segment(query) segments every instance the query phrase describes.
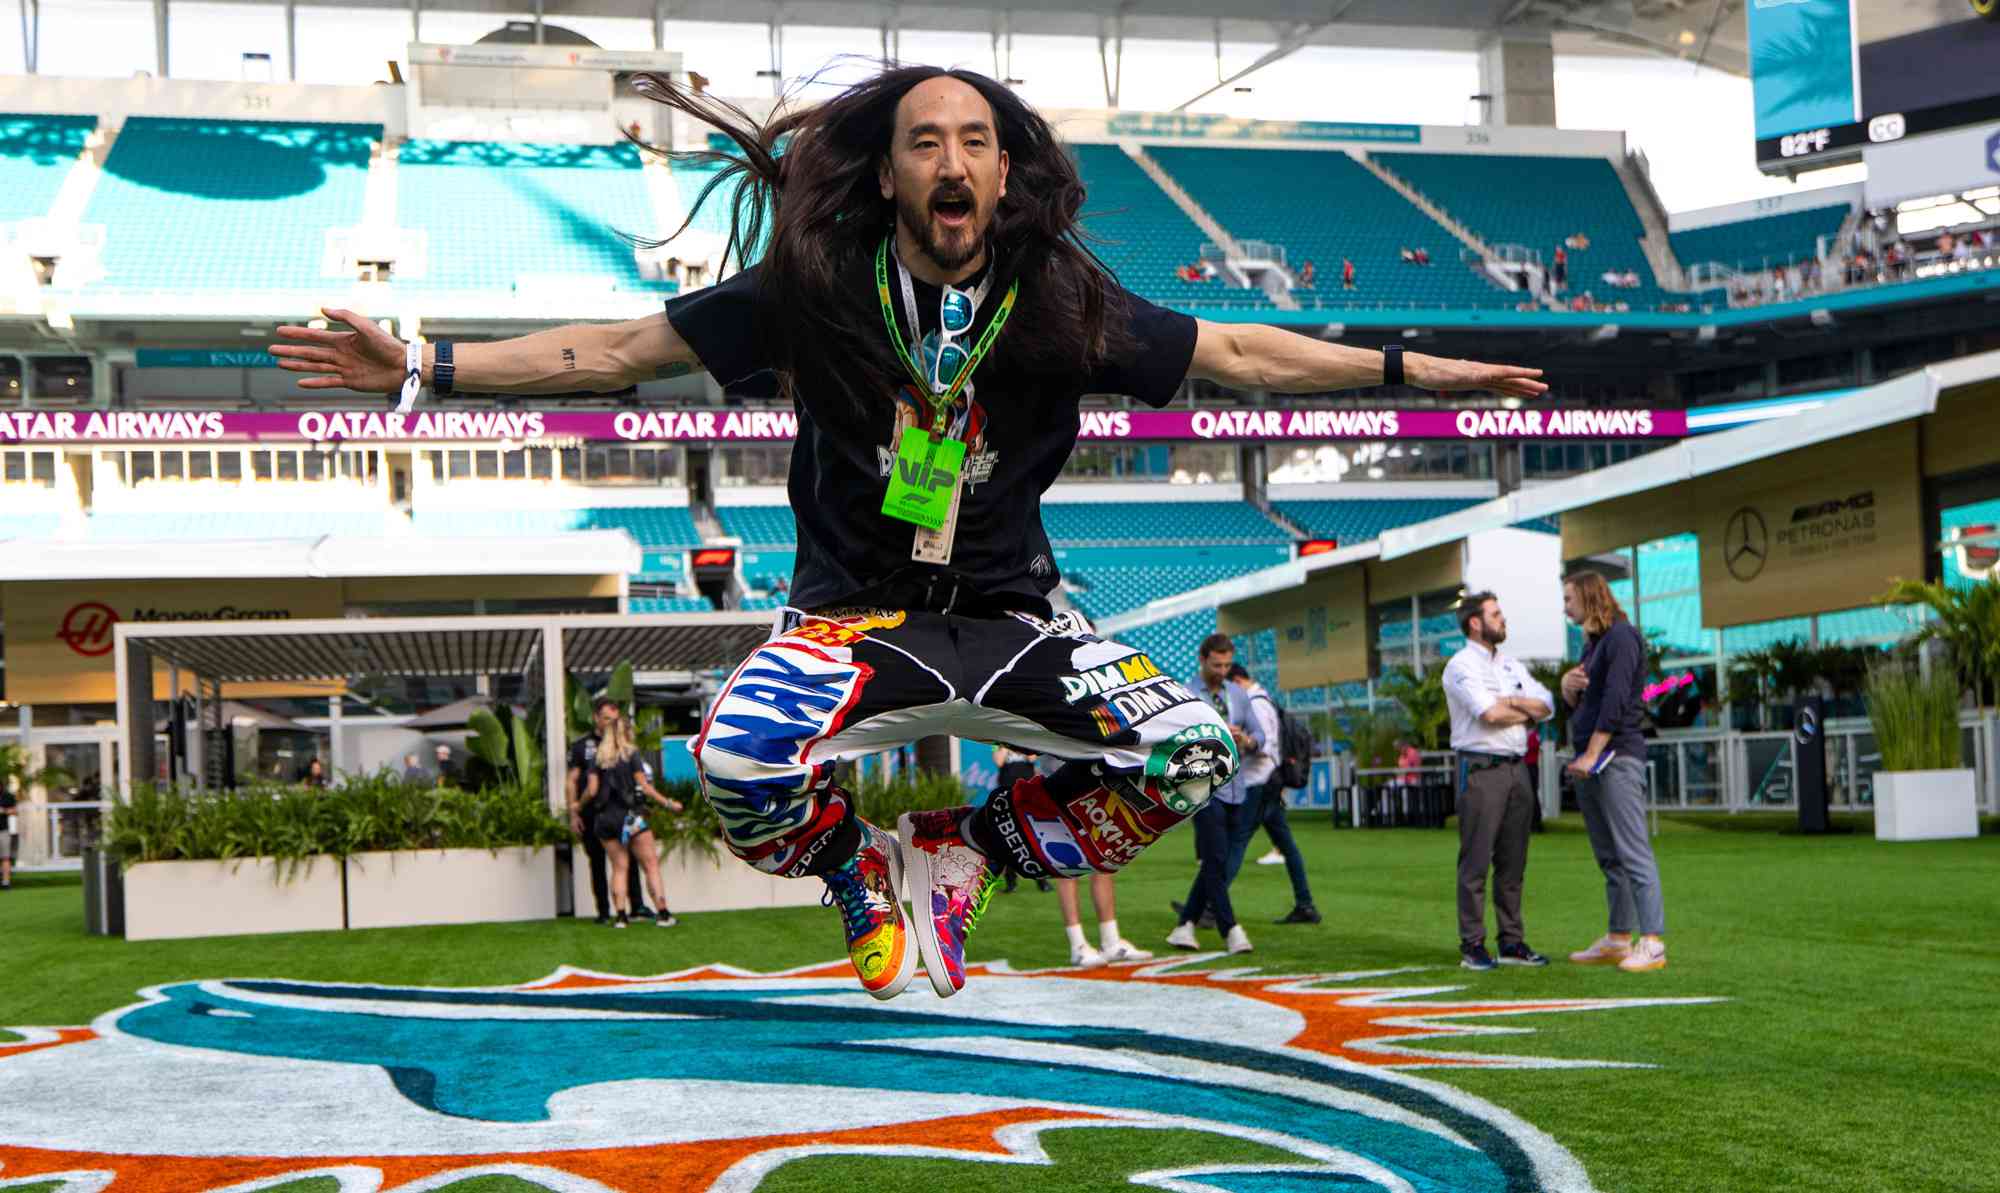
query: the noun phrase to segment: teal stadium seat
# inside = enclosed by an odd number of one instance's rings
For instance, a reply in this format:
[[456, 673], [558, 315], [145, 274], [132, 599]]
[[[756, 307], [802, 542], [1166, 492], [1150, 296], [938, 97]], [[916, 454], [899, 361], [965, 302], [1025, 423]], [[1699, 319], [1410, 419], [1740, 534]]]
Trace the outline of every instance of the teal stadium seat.
[[629, 612], [636, 614], [673, 613], [686, 612], [714, 612], [716, 607], [704, 596], [675, 596], [671, 597], [631, 597], [628, 602]]
[[1199, 588], [1248, 573], [1262, 565], [1136, 565], [1130, 566], [1094, 566], [1066, 573], [1071, 601], [1094, 621], [1143, 606], [1148, 602]]
[[60, 517], [53, 514], [30, 514], [24, 515], [0, 514], [0, 541], [13, 540], [34, 540], [52, 537], [60, 527]]
[[105, 226], [103, 286], [123, 290], [323, 291], [329, 280], [321, 273], [328, 229], [358, 225], [363, 216], [365, 183], [372, 145], [384, 136], [380, 125], [257, 123], [218, 120], [133, 117], [122, 128], [85, 210], [83, 222]]
[[1478, 499], [1444, 498], [1385, 498], [1381, 499], [1318, 499], [1277, 501], [1272, 504], [1276, 511], [1315, 537], [1336, 539], [1344, 546], [1375, 540], [1385, 530], [1438, 518], [1479, 503]]
[[609, 278], [619, 291], [673, 292], [674, 283], [642, 279], [633, 247], [618, 234], [660, 235], [646, 189], [638, 151], [630, 144], [590, 145], [412, 140], [403, 143], [398, 153], [398, 224], [428, 235], [428, 272], [422, 279], [396, 278], [398, 288], [512, 292], [524, 275]]
[[[1152, 147], [1148, 151], [1232, 236], [1283, 245], [1293, 271], [1309, 259], [1316, 265], [1315, 287], [1292, 292], [1302, 302], [1386, 304], [1393, 306], [1511, 307], [1520, 300], [1460, 262], [1461, 242], [1344, 152], [1335, 150], [1282, 150]], [[1427, 267], [1403, 264], [1398, 253], [1402, 247], [1427, 249], [1434, 263]], [[1341, 284], [1341, 259], [1355, 263], [1357, 288], [1348, 292]]]
[[98, 121], [95, 116], [57, 116], [0, 114], [0, 223], [45, 216]]
[[1186, 309], [1222, 305], [1269, 305], [1261, 290], [1231, 287], [1220, 281], [1188, 282], [1175, 275], [1176, 268], [1197, 262], [1205, 234], [1131, 158], [1116, 145], [1071, 145], [1086, 191], [1084, 228], [1094, 239], [1086, 241], [1126, 288], [1155, 303]]
[[737, 537], [746, 546], [769, 547], [790, 547], [796, 544], [795, 519], [789, 506], [717, 506], [716, 514], [725, 534]]
[[643, 548], [689, 548], [701, 545], [702, 539], [687, 508], [671, 507], [604, 507], [562, 510], [466, 511], [416, 511], [412, 523], [419, 534], [444, 537], [525, 536], [554, 534], [575, 530], [619, 529], [627, 531]]
[[1844, 203], [1671, 233], [1670, 242], [1678, 260], [1686, 267], [1712, 262], [1747, 271], [1817, 259], [1820, 236], [1835, 237], [1850, 210]]
[[1258, 545], [1291, 542], [1289, 534], [1253, 507], [1241, 501], [1206, 502], [1138, 502], [1044, 503], [1041, 508], [1045, 527], [1052, 543], [1078, 545], [1087, 543], [1177, 545], [1206, 545], [1229, 544]]
[[[1375, 153], [1372, 160], [1399, 176], [1490, 245], [1517, 244], [1539, 251], [1545, 264], [1568, 238], [1579, 233], [1589, 238], [1590, 248], [1568, 253], [1568, 295], [1591, 292], [1599, 302], [1625, 301], [1635, 309], [1650, 309], [1670, 298], [1660, 287], [1640, 245], [1644, 228], [1612, 163], [1606, 158], [1470, 154]], [[1643, 284], [1630, 290], [1603, 285], [1602, 273], [1635, 271]]]
[[87, 526], [90, 539], [101, 541], [187, 540], [256, 540], [314, 538], [326, 535], [385, 537], [391, 533], [393, 514], [348, 511], [270, 511], [240, 510], [181, 513], [98, 513], [90, 516]]

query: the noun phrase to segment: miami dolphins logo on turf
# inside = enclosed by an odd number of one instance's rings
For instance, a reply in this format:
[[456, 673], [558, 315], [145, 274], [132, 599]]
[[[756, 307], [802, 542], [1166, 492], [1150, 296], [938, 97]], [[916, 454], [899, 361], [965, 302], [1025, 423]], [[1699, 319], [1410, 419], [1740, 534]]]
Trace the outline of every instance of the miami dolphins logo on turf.
[[1249, 1193], [1280, 1188], [1479, 1193], [1592, 1189], [1582, 1166], [1553, 1139], [1497, 1106], [1411, 1072], [1428, 1066], [1592, 1067], [1620, 1062], [1549, 1060], [1436, 1047], [1438, 1039], [1527, 1032], [1466, 1020], [1713, 1001], [1705, 999], [1450, 1000], [1458, 987], [1378, 984], [1407, 970], [1292, 976], [1192, 969], [1200, 956], [1140, 967], [1017, 973], [1002, 963], [972, 968], [981, 979], [950, 1003], [912, 996], [882, 1004], [864, 997], [844, 963], [765, 975], [721, 966], [642, 978], [566, 969], [522, 987], [459, 989], [265, 980], [182, 982], [142, 991], [143, 1001], [80, 1029], [22, 1029], [22, 1042], [1, 1045], [0, 1184], [49, 1182], [70, 1191], [254, 1189], [323, 1174], [346, 1190], [431, 1189], [481, 1173], [507, 1173], [554, 1190], [753, 1189], [783, 1165], [834, 1156], [1048, 1165], [1047, 1133], [1092, 1128], [1200, 1131], [1260, 1149], [1257, 1163], [1199, 1163], [1206, 1150], [1126, 1175], [1131, 1184]]

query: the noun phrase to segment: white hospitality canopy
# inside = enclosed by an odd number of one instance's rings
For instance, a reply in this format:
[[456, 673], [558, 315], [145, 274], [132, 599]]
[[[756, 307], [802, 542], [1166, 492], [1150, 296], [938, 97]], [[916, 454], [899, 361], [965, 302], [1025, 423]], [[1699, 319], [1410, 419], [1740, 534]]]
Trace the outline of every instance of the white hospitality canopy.
[[127, 579], [323, 579], [414, 576], [579, 575], [627, 575], [643, 569], [643, 551], [624, 530], [593, 530], [541, 536], [459, 537], [325, 535], [313, 538], [238, 540], [0, 540], [0, 581], [122, 580]]

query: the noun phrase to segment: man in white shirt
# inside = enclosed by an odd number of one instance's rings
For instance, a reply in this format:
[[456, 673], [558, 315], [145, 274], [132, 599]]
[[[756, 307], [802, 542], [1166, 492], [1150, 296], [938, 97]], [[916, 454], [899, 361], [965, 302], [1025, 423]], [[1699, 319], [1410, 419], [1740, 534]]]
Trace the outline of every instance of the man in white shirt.
[[1457, 613], [1467, 643], [1448, 663], [1442, 678], [1451, 722], [1451, 747], [1458, 753], [1460, 782], [1458, 817], [1461, 843], [1457, 869], [1457, 899], [1463, 968], [1479, 971], [1493, 970], [1497, 962], [1485, 947], [1485, 893], [1488, 868], [1494, 871], [1494, 902], [1500, 947], [1497, 964], [1543, 966], [1548, 960], [1525, 944], [1519, 904], [1536, 796], [1525, 763], [1528, 727], [1551, 715], [1553, 697], [1518, 661], [1498, 651], [1506, 636], [1506, 621], [1492, 592], [1464, 596]]

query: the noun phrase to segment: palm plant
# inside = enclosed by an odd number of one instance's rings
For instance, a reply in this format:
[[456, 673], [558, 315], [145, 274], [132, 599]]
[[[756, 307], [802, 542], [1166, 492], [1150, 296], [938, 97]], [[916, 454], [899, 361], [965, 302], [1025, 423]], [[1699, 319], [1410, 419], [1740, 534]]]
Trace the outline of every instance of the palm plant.
[[1991, 706], [2000, 695], [2000, 574], [1978, 584], [1958, 588], [1939, 582], [1898, 581], [1877, 603], [1885, 604], [1917, 604], [1929, 609], [1931, 616], [1913, 637], [1916, 642], [1939, 641], [1946, 647], [1963, 688], [1969, 689], [1980, 706]]
[[1956, 677], [1937, 672], [1925, 678], [1918, 669], [1903, 661], [1879, 666], [1868, 675], [1866, 692], [1868, 712], [1885, 771], [1898, 772], [1951, 769], [1962, 766], [1961, 732], [1958, 722], [1960, 690]]
[[29, 762], [26, 747], [16, 744], [0, 744], [0, 792], [11, 789], [23, 795], [36, 786], [48, 787], [65, 786], [76, 781], [71, 773], [60, 767], [34, 768]]
[[1414, 739], [1421, 748], [1437, 749], [1443, 730], [1449, 722], [1449, 707], [1443, 687], [1444, 663], [1433, 663], [1421, 677], [1407, 667], [1396, 669], [1385, 682], [1381, 690], [1402, 709]]

